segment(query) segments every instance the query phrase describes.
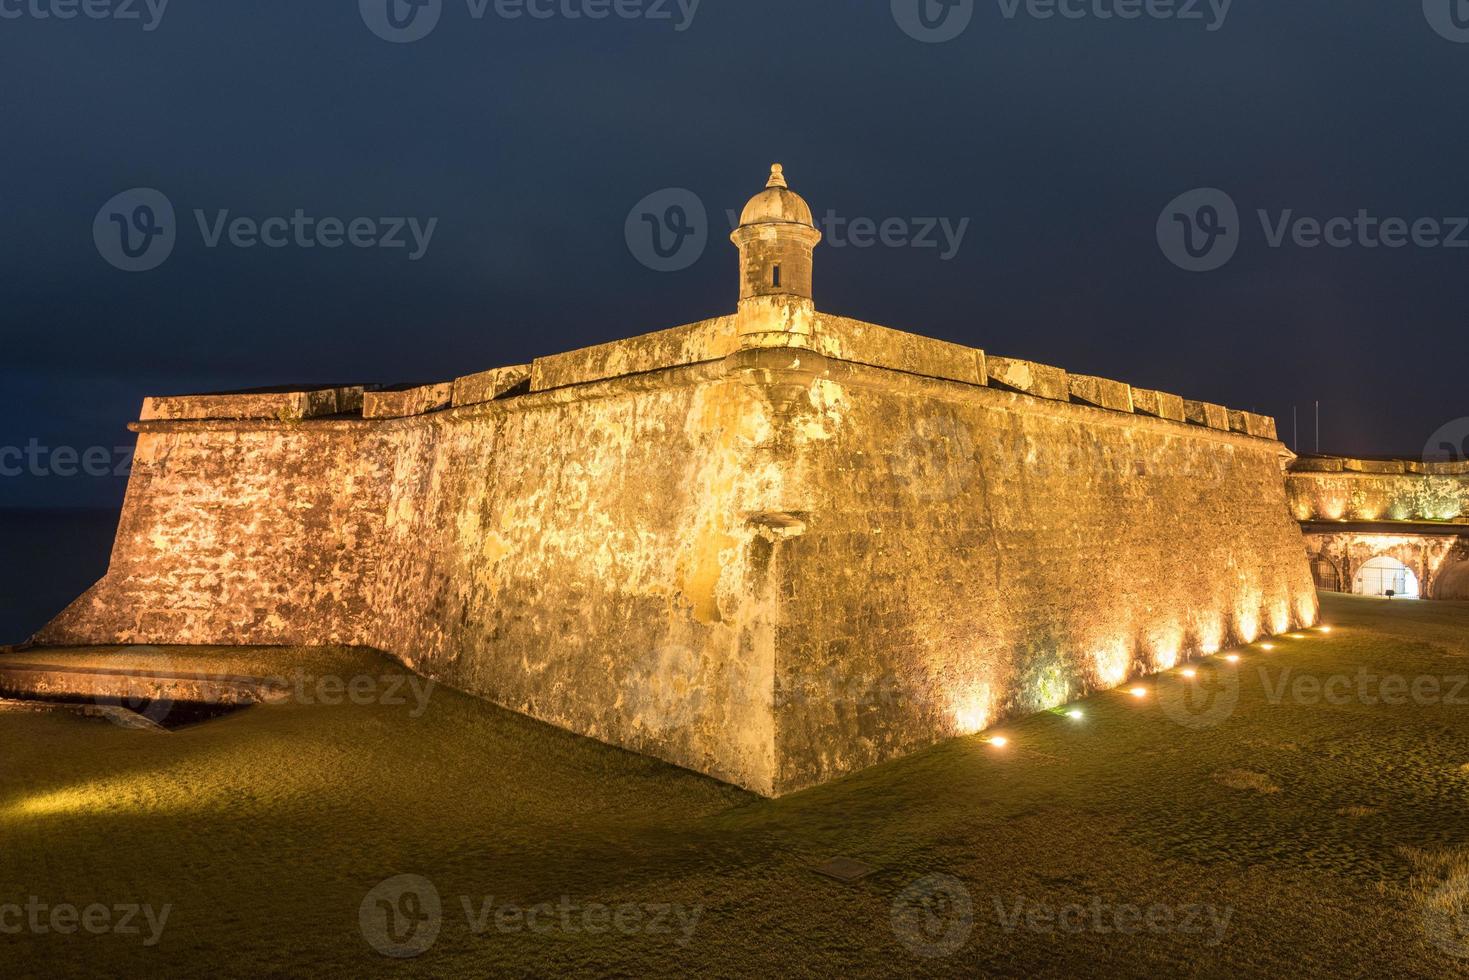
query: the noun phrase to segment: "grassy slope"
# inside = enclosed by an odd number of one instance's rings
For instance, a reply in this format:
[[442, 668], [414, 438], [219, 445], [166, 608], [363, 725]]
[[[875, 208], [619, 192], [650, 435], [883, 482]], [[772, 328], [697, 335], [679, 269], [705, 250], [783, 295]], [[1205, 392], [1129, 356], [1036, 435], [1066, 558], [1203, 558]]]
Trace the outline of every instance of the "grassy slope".
[[[1469, 604], [1410, 604], [1327, 597], [1332, 635], [1280, 643], [1273, 654], [1250, 649], [1237, 667], [1210, 659], [1199, 672], [1237, 672], [1238, 706], [1214, 728], [1179, 725], [1164, 708], [1189, 683], [1173, 675], [1143, 700], [1114, 692], [1087, 701], [1085, 722], [1045, 714], [1007, 727], [1008, 748], [964, 738], [813, 791], [773, 802], [558, 731], [441, 689], [417, 719], [408, 706], [288, 705], [253, 709], [163, 737], [68, 716], [0, 713], [0, 901], [173, 903], [175, 909], [157, 949], [120, 937], [0, 935], [0, 972], [204, 975], [285, 972], [350, 977], [385, 969], [412, 975], [595, 974], [1131, 976], [1314, 973], [1443, 976], [1469, 964], [1446, 956], [1425, 935], [1421, 903], [1469, 842], [1469, 705], [1270, 704], [1260, 675], [1350, 673], [1469, 675]], [[567, 895], [579, 903], [655, 902], [705, 906], [692, 942], [680, 946], [672, 936], [470, 934], [457, 895], [530, 905]], [[1197, 935], [1051, 934], [1001, 928], [995, 904], [1093, 902], [1207, 904], [1234, 910], [1222, 944]], [[379, 880], [406, 871], [429, 876], [445, 899], [445, 926], [434, 948], [416, 961], [384, 961], [366, 946], [356, 926], [359, 901]], [[889, 919], [893, 899], [913, 879], [936, 872], [961, 878], [973, 898], [974, 929], [960, 952], [937, 961], [915, 957], [895, 938]], [[813, 875], [808, 865], [837, 853], [865, 859], [880, 871], [849, 887]], [[368, 657], [352, 668], [382, 674], [393, 668]]]

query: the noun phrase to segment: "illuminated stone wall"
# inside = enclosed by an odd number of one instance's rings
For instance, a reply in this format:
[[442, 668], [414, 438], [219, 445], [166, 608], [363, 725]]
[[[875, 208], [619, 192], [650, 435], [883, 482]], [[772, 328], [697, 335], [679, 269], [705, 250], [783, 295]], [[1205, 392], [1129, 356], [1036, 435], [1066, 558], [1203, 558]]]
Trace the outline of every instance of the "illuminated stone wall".
[[389, 652], [426, 675], [553, 724], [775, 795], [1171, 665], [1200, 652], [1314, 622], [1317, 608], [1299, 532], [1285, 505], [1279, 446], [1270, 419], [820, 313], [792, 300], [767, 317], [761, 304], [715, 320], [419, 388], [151, 399], [139, 424], [139, 453], [109, 574], [40, 635], [48, 643], [368, 645]]
[[1291, 511], [1300, 520], [1419, 521], [1462, 521], [1469, 525], [1469, 463], [1428, 463], [1404, 460], [1363, 460], [1333, 457], [1303, 457], [1293, 463], [1286, 482]]
[[1298, 530], [1283, 502], [1281, 446], [1273, 440], [1183, 422], [868, 367], [801, 352], [771, 374], [801, 389], [788, 423], [796, 447], [790, 505], [805, 525], [777, 553], [788, 577], [777, 646], [777, 730], [781, 789], [804, 787], [951, 736], [1047, 708], [1230, 645], [1316, 622], [1317, 605]]
[[[278, 418], [152, 420], [140, 423], [137, 461], [108, 575], [40, 634], [41, 643], [364, 645], [386, 650], [428, 676], [548, 722], [767, 792], [774, 790], [772, 686], [774, 594], [768, 579], [770, 547], [756, 518], [782, 484], [761, 396], [720, 360], [567, 389], [515, 394], [442, 412], [398, 419]], [[238, 415], [232, 401], [214, 410]]]

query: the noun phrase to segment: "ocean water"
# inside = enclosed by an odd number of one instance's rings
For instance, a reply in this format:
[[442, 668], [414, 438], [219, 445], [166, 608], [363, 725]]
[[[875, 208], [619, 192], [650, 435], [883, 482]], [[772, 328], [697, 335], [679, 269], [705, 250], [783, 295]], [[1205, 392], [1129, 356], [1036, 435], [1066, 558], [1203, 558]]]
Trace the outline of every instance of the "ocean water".
[[0, 510], [0, 645], [23, 642], [105, 573], [119, 515], [117, 510]]

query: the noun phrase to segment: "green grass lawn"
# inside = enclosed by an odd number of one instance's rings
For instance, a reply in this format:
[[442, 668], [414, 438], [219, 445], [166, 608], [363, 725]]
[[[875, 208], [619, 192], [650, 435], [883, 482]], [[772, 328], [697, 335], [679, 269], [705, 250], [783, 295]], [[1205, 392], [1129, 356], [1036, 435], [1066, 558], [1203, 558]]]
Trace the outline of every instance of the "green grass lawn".
[[[1082, 701], [1083, 720], [1050, 713], [1005, 726], [1003, 748], [980, 737], [957, 740], [827, 786], [774, 801], [556, 730], [439, 688], [424, 708], [403, 684], [404, 704], [292, 703], [257, 707], [163, 736], [64, 714], [0, 713], [0, 974], [41, 975], [428, 975], [1109, 976], [1315, 974], [1443, 977], [1469, 968], [1469, 934], [1453, 932], [1469, 887], [1469, 683], [1469, 606], [1326, 597], [1330, 631], [1243, 649], [1238, 664], [1218, 656], [1144, 684], [1146, 697], [1117, 691]], [[364, 938], [358, 911], [375, 885], [403, 873], [427, 878], [442, 900], [437, 939], [416, 959], [385, 959]], [[44, 904], [171, 907], [156, 944], [143, 914], [138, 935], [2, 931], [32, 896]], [[380, 678], [402, 671], [369, 653], [327, 651], [318, 669]], [[811, 865], [840, 854], [876, 867], [867, 878], [845, 885], [813, 873]], [[402, 922], [429, 914], [423, 889], [386, 898]], [[228, 655], [236, 666], [277, 656], [260, 651]], [[1397, 692], [1401, 676], [1406, 703], [1366, 703]], [[1336, 676], [1329, 698], [1311, 687]], [[542, 902], [534, 930], [523, 911]]]

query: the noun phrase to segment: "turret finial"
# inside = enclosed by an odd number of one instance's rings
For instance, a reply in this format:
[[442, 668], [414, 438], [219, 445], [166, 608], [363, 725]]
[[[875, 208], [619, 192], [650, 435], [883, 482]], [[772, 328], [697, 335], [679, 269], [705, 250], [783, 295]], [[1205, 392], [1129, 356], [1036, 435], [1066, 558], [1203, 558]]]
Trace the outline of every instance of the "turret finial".
[[788, 184], [784, 176], [783, 165], [776, 163], [771, 166], [771, 173], [767, 184], [767, 188], [788, 188]]

